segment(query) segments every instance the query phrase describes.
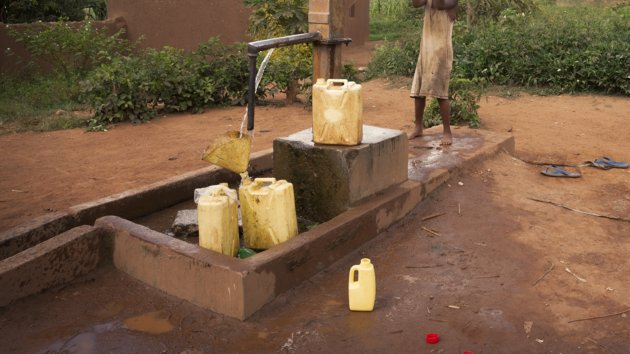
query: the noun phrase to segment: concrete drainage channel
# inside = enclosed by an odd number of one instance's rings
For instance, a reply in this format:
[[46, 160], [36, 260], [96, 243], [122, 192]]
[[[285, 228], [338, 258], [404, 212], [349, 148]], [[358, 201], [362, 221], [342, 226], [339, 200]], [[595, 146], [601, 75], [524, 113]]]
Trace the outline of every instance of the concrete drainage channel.
[[[231, 258], [166, 235], [132, 221], [160, 211], [191, 199], [194, 189], [223, 182], [236, 182], [240, 177], [223, 169], [212, 167], [189, 173], [147, 186], [69, 208], [65, 213], [55, 213], [0, 234], [0, 306], [7, 306], [13, 301], [68, 282], [95, 269], [104, 262], [113, 262], [116, 268], [155, 288], [200, 306], [243, 321], [280, 294], [304, 281], [373, 238], [406, 215], [432, 191], [448, 180], [452, 174], [501, 151], [514, 152], [513, 137], [488, 132], [462, 128], [455, 131], [455, 144], [447, 149], [436, 148], [439, 136], [432, 134], [440, 130], [427, 130], [427, 135], [410, 143], [408, 150], [408, 180], [390, 187], [358, 202], [342, 213], [293, 239], [246, 259]], [[273, 167], [272, 150], [267, 150], [251, 155], [250, 175], [270, 173]]]

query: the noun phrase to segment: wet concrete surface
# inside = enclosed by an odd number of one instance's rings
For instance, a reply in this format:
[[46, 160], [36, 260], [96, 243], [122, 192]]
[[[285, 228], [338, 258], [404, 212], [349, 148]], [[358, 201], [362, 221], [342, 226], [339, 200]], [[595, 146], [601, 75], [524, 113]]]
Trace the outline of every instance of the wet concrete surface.
[[452, 145], [445, 147], [439, 145], [440, 140], [436, 139], [437, 135], [426, 135], [410, 141], [409, 148], [409, 153], [410, 157], [408, 163], [409, 179], [420, 181], [426, 179], [427, 175], [438, 169], [450, 169], [454, 166], [462, 164], [464, 157], [462, 153], [473, 151], [483, 145], [485, 139], [480, 135], [461, 135], [457, 134]]

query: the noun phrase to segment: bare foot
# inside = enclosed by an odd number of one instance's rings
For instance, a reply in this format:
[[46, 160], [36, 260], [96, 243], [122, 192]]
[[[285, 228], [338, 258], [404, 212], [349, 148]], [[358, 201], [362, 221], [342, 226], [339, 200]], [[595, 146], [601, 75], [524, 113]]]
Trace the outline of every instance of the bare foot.
[[418, 126], [416, 125], [413, 131], [413, 132], [408, 135], [408, 139], [411, 140], [417, 137], [419, 137], [423, 135], [423, 131], [422, 126]]
[[448, 133], [444, 133], [440, 143], [440, 145], [446, 146], [447, 145], [451, 145], [452, 143], [452, 135], [449, 131]]

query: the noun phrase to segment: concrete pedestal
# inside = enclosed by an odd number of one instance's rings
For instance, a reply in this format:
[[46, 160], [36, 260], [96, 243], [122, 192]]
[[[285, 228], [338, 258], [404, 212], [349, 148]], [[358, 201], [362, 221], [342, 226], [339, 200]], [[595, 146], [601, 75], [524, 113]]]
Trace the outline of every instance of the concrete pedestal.
[[340, 214], [364, 198], [371, 196], [387, 188], [401, 183], [407, 180], [407, 169], [408, 147], [406, 135], [400, 131], [364, 125], [362, 144], [355, 146], [319, 145], [312, 143], [312, 129], [307, 129], [286, 137], [275, 139], [273, 147], [273, 174], [276, 179], [285, 179], [293, 184], [296, 198], [297, 215], [318, 222], [325, 222]]

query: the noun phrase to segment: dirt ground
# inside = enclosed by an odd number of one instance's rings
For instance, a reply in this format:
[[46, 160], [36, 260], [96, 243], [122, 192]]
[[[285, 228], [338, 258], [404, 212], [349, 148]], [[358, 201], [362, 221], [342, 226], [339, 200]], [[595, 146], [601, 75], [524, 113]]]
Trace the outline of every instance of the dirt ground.
[[[280, 296], [245, 322], [234, 321], [158, 292], [107, 266], [74, 284], [22, 300], [0, 311], [0, 352], [38, 352], [67, 350], [71, 352], [278, 352], [455, 353], [468, 350], [478, 353], [630, 353], [630, 311], [630, 280], [628, 260], [630, 253], [630, 222], [584, 214], [575, 210], [630, 220], [630, 170], [581, 167], [582, 178], [552, 178], [541, 175], [542, 163], [574, 164], [602, 156], [630, 162], [630, 97], [564, 96], [539, 97], [522, 94], [510, 98], [488, 95], [480, 101], [483, 129], [512, 134], [516, 142], [516, 156], [503, 153], [461, 173], [433, 193], [407, 217], [368, 244], [296, 288]], [[223, 108], [196, 115], [170, 115], [139, 126], [121, 124], [104, 133], [89, 133], [79, 130], [0, 136], [0, 232], [40, 215], [207, 166], [199, 156], [211, 138], [229, 129], [239, 129], [243, 108]], [[366, 124], [410, 131], [413, 106], [405, 82], [378, 80], [364, 83], [364, 120]], [[312, 114], [300, 105], [257, 107], [254, 151], [270, 148], [273, 139], [309, 127]], [[352, 313], [347, 310], [347, 270], [362, 257], [371, 257], [377, 272], [377, 301], [374, 313]], [[440, 344], [427, 345], [423, 337], [433, 331], [442, 336]], [[422, 217], [437, 213], [445, 214], [422, 222]], [[438, 237], [424, 232], [422, 226], [437, 231]], [[561, 204], [573, 210], [533, 199]]]

